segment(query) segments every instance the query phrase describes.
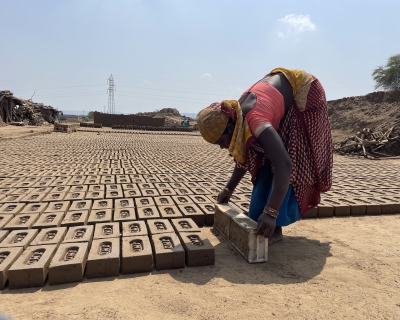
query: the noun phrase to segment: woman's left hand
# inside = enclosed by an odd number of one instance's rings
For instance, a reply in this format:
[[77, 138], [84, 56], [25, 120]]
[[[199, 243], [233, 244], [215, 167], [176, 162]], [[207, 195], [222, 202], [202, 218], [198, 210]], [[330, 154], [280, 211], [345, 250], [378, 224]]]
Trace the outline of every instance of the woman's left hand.
[[256, 229], [254, 229], [256, 235], [262, 235], [266, 238], [268, 238], [272, 236], [275, 230], [276, 226], [276, 218], [273, 217], [264, 213], [262, 213], [259, 218], [258, 221], [258, 225]]

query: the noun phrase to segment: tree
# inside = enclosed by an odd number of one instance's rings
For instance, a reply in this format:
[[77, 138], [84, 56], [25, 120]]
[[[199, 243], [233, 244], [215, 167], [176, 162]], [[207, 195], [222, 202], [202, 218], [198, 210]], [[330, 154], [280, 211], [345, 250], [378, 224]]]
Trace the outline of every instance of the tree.
[[88, 119], [93, 120], [94, 118], [94, 111], [92, 111], [88, 112], [88, 116], [87, 114]]
[[373, 79], [376, 83], [375, 86], [375, 90], [381, 88], [388, 91], [391, 90], [400, 90], [400, 54], [397, 54], [390, 57], [387, 62], [386, 66], [380, 66], [375, 69], [372, 74]]

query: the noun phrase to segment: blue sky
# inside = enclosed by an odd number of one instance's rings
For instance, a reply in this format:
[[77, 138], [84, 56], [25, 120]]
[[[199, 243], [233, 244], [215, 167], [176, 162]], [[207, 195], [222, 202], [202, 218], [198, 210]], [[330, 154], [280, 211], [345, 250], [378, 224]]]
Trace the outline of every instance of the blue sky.
[[363, 1], [343, 0], [294, 1], [182, 0], [0, 0], [1, 15], [0, 28], [2, 39], [0, 54], [0, 90], [12, 90], [16, 96], [28, 99], [35, 93], [33, 101], [42, 102], [62, 110], [75, 110], [80, 113], [92, 110], [103, 111], [108, 102], [107, 79], [113, 73], [116, 86], [115, 98], [116, 110], [123, 113], [147, 112], [167, 107], [193, 114], [213, 102], [225, 99], [238, 99], [241, 93], [275, 67], [303, 69], [315, 75], [322, 82], [329, 100], [374, 92], [374, 84], [371, 74], [375, 67], [385, 64], [389, 56], [400, 53], [400, 0]]

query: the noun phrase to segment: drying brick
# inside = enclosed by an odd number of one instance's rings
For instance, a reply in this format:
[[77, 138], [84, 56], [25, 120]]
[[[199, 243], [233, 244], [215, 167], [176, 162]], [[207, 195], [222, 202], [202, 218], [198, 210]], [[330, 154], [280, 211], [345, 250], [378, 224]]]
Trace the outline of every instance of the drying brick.
[[20, 288], [37, 287], [44, 286], [46, 279], [50, 262], [54, 255], [57, 247], [56, 245], [40, 245], [36, 246], [29, 246], [15, 262], [8, 271], [9, 285], [10, 289]]
[[179, 233], [179, 237], [182, 243], [185, 250], [186, 263], [188, 267], [215, 265], [215, 250], [210, 241], [199, 232], [183, 232]]
[[119, 238], [108, 238], [106, 239], [97, 239], [93, 240], [87, 261], [86, 270], [85, 274], [87, 278], [110, 277], [113, 276], [118, 276], [120, 267], [120, 247]]
[[78, 243], [62, 243], [59, 247], [52, 260], [50, 264], [48, 283], [51, 285], [67, 283], [82, 281], [87, 260], [89, 248], [89, 242], [80, 242]]
[[180, 241], [178, 237], [175, 233], [165, 233], [161, 234], [157, 234], [152, 236], [152, 245], [154, 250], [155, 258], [155, 264], [157, 270], [162, 270], [179, 268], [183, 268], [185, 265], [185, 252]]
[[56, 228], [50, 228], [42, 229], [39, 233], [31, 243], [30, 245], [33, 246], [39, 245], [54, 244], [58, 245], [59, 244], [63, 241], [65, 236], [67, 232], [67, 228], [65, 227], [60, 227]]
[[131, 236], [127, 237], [122, 237], [122, 248], [121, 271], [124, 274], [130, 274], [137, 273], [148, 272], [152, 271], [153, 267], [153, 256], [151, 244], [148, 236]]
[[17, 247], [13, 248], [0, 248], [0, 290], [4, 290], [6, 283], [8, 279], [8, 273], [9, 269], [22, 253], [24, 249], [21, 247]]
[[38, 230], [34, 229], [29, 229], [31, 230], [15, 230], [10, 232], [4, 240], [0, 243], [0, 247], [22, 247], [25, 249], [34, 239], [37, 235], [38, 234]]

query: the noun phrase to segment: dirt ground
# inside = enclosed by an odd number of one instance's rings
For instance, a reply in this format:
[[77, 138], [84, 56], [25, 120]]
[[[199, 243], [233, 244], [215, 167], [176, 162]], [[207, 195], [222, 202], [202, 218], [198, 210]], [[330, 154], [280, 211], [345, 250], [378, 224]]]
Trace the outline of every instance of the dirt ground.
[[400, 215], [388, 216], [336, 218], [332, 219], [304, 220], [284, 229], [285, 237], [283, 241], [270, 247], [268, 263], [250, 265], [220, 236], [210, 228], [202, 229], [206, 236], [210, 239], [216, 250], [216, 265], [211, 267], [188, 268], [161, 272], [154, 271], [150, 274], [131, 275], [84, 281], [80, 283], [19, 290], [3, 290], [0, 295], [0, 308], [3, 314], [15, 319], [186, 319], [373, 319], [400, 319], [400, 236], [398, 232]]
[[7, 125], [9, 126], [0, 127], [0, 140], [12, 139], [21, 138], [25, 137], [30, 136], [38, 135], [53, 131], [53, 125], [45, 126], [19, 126]]

